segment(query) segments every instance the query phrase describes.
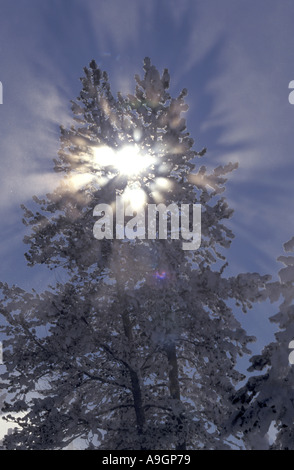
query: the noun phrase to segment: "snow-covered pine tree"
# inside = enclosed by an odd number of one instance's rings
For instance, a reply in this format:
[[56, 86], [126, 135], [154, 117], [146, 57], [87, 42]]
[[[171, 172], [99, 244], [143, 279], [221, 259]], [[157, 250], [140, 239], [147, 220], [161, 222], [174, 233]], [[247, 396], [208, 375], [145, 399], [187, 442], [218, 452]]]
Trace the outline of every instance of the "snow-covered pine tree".
[[293, 431], [294, 417], [293, 391], [294, 387], [294, 368], [293, 363], [290, 359], [291, 349], [289, 349], [290, 344], [294, 339], [294, 326], [293, 319], [294, 307], [293, 303], [294, 297], [294, 237], [284, 244], [284, 250], [288, 255], [281, 255], [277, 260], [285, 265], [279, 272], [279, 281], [268, 283], [266, 287], [266, 294], [273, 303], [282, 298], [278, 313], [271, 317], [270, 321], [278, 325], [274, 341], [265, 347], [261, 354], [252, 357], [249, 371], [253, 374], [244, 386], [237, 393], [233, 401], [237, 409], [233, 417], [233, 425], [239, 432], [247, 448], [255, 450], [265, 449], [280, 450], [294, 450], [294, 435]]
[[[196, 152], [182, 115], [188, 108], [184, 101], [187, 92], [185, 88], [176, 99], [168, 93], [170, 78], [167, 69], [161, 75], [147, 57], [144, 61], [144, 78], [136, 77], [135, 95], [112, 95], [107, 75], [93, 60], [85, 70], [80, 96], [72, 105], [75, 123], [70, 129], [61, 128], [61, 149], [55, 163], [55, 171], [65, 173], [63, 180], [55, 191], [43, 199], [33, 198], [39, 209], [24, 208], [24, 221], [30, 231], [24, 242], [30, 246], [26, 256], [30, 266], [45, 264], [51, 269], [62, 269], [66, 280], [40, 294], [2, 284], [3, 297], [1, 312], [6, 321], [4, 351], [7, 372], [1, 376], [9, 393], [4, 412], [19, 425], [15, 432], [6, 437], [5, 444], [9, 449], [62, 449], [78, 438], [91, 448], [108, 449], [172, 449], [225, 448], [230, 446], [230, 433], [222, 427], [234, 410], [231, 399], [236, 385], [243, 377], [235, 368], [238, 357], [248, 352], [250, 340], [233, 314], [231, 300], [246, 310], [258, 299], [267, 279], [256, 274], [241, 274], [233, 278], [226, 278], [224, 249], [229, 248], [233, 235], [224, 223], [233, 213], [222, 194], [228, 173], [235, 169], [236, 165], [219, 166], [210, 174], [204, 166], [196, 167], [197, 157], [202, 157], [206, 151]], [[199, 250], [184, 251], [179, 239], [96, 239], [93, 235], [94, 209], [98, 203], [111, 204], [121, 195], [136, 203], [202, 204], [202, 238]], [[130, 165], [129, 155], [135, 155]]]

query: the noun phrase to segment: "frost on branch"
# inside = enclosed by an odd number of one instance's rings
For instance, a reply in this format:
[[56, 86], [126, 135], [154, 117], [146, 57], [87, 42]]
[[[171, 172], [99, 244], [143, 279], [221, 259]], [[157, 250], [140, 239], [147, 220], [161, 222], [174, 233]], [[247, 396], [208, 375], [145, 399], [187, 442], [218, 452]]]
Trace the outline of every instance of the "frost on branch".
[[259, 375], [253, 375], [242, 389], [236, 394], [234, 402], [239, 409], [234, 416], [234, 425], [244, 437], [248, 449], [262, 449], [293, 450], [293, 429], [294, 419], [293, 396], [294, 370], [289, 361], [289, 355], [291, 351], [289, 347], [290, 343], [294, 338], [294, 324], [293, 320], [294, 308], [293, 302], [294, 298], [294, 290], [293, 253], [294, 248], [293, 239], [283, 245], [285, 252], [292, 252], [288, 256], [283, 255], [278, 258], [279, 262], [283, 263], [285, 267], [279, 270], [279, 281], [268, 283], [266, 287], [267, 294], [272, 303], [282, 298], [278, 313], [269, 319], [279, 327], [275, 337], [275, 341], [266, 346], [261, 355], [255, 356], [251, 359], [252, 366], [248, 370], [253, 373], [260, 371]]

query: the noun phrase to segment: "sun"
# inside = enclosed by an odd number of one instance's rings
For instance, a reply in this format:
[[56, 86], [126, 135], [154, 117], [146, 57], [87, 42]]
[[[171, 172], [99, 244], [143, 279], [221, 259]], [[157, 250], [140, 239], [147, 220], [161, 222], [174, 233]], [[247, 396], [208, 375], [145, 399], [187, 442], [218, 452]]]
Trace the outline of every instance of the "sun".
[[148, 151], [142, 152], [138, 144], [133, 144], [128, 144], [116, 150], [106, 145], [92, 147], [90, 155], [87, 153], [87, 162], [76, 171], [68, 181], [74, 191], [81, 191], [82, 188], [93, 188], [100, 189], [108, 184], [109, 181], [118, 175], [124, 176], [123, 183], [124, 187], [120, 189], [121, 193], [126, 204], [129, 204], [136, 211], [145, 205], [149, 197], [157, 203], [163, 202], [165, 195], [171, 188], [171, 182], [167, 177], [155, 176], [157, 166], [160, 161], [158, 153], [151, 154]]
[[[92, 157], [90, 165], [97, 173], [92, 175], [93, 181], [95, 178], [101, 188], [103, 186], [117, 174], [127, 177], [127, 181], [122, 192], [125, 203], [130, 205], [135, 212], [146, 204], [148, 198], [147, 194], [152, 197], [155, 201], [162, 201], [163, 197], [163, 193], [170, 189], [170, 183], [168, 179], [161, 177], [155, 177], [154, 173], [156, 164], [159, 162], [157, 154], [152, 154], [147, 151], [142, 152], [138, 144], [134, 143], [125, 145], [118, 149], [114, 149], [108, 146], [97, 146], [92, 148]], [[148, 185], [145, 184], [148, 180]]]
[[141, 153], [139, 147], [136, 145], [127, 145], [118, 150], [114, 150], [106, 146], [96, 147], [93, 152], [94, 154], [94, 165], [99, 168], [111, 167], [116, 170], [121, 174], [133, 177], [140, 174], [149, 167], [151, 167], [155, 160], [151, 155]]

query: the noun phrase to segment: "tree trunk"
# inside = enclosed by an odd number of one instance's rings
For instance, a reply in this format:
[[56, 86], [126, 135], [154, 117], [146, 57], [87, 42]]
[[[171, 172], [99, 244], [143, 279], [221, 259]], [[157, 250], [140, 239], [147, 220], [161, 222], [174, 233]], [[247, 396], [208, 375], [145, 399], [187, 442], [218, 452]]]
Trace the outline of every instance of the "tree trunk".
[[[145, 418], [145, 412], [143, 406], [142, 392], [141, 389], [140, 378], [137, 372], [130, 366], [129, 369], [131, 381], [132, 389], [132, 393], [136, 418], [137, 429], [139, 438], [143, 436], [144, 432]], [[131, 323], [130, 324], [129, 314], [125, 308], [122, 315], [123, 326], [125, 335], [130, 342], [130, 346], [132, 349], [132, 343], [133, 339]], [[141, 441], [141, 450], [145, 450]]]
[[[146, 450], [143, 446], [143, 440], [145, 421], [145, 412], [143, 404], [140, 375], [133, 367], [133, 362], [127, 366], [130, 374], [132, 390], [132, 394], [136, 418], [136, 425], [140, 444], [141, 450]], [[124, 286], [125, 284], [125, 275], [123, 271], [119, 269], [116, 273], [117, 288], [118, 298], [122, 314], [121, 315], [124, 333], [128, 341], [130, 349], [130, 356], [131, 358], [134, 352], [133, 341], [133, 336], [132, 325], [130, 319]], [[128, 252], [123, 251], [126, 247], [120, 247], [121, 252], [117, 247], [116, 256], [120, 259], [128, 259]]]
[[[175, 342], [170, 341], [164, 350], [166, 351], [169, 368], [169, 386], [170, 396], [175, 400], [181, 401], [179, 380], [178, 367], [177, 355]], [[176, 450], [186, 450], [186, 439], [184, 433], [182, 437], [180, 434], [180, 438], [176, 440]], [[184, 427], [183, 416], [179, 413], [175, 415], [175, 419], [177, 423], [177, 430], [181, 435]]]

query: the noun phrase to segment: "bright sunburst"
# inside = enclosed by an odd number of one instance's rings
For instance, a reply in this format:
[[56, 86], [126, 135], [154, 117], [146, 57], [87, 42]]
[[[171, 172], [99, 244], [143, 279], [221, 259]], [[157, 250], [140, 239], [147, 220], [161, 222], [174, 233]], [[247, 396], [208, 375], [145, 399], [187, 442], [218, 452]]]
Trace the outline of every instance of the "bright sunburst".
[[129, 176], [133, 176], [138, 175], [154, 163], [154, 157], [146, 154], [141, 154], [139, 149], [137, 145], [127, 145], [116, 151], [106, 146], [98, 147], [94, 149], [94, 165], [99, 168], [106, 167], [112, 167], [118, 171], [122, 174]]
[[153, 198], [157, 202], [162, 202], [163, 198], [163, 193], [169, 190], [171, 185], [170, 181], [166, 178], [162, 177], [155, 177], [154, 172], [154, 165], [158, 164], [158, 157], [147, 152], [142, 152], [137, 143], [124, 145], [120, 149], [116, 150], [108, 146], [102, 146], [92, 147], [92, 154], [87, 164], [83, 166], [71, 177], [69, 181], [73, 189], [77, 191], [86, 186], [91, 186], [99, 188], [104, 187], [117, 173], [128, 178], [121, 193], [126, 204], [128, 204], [136, 211], [146, 204], [148, 198], [147, 194]]

